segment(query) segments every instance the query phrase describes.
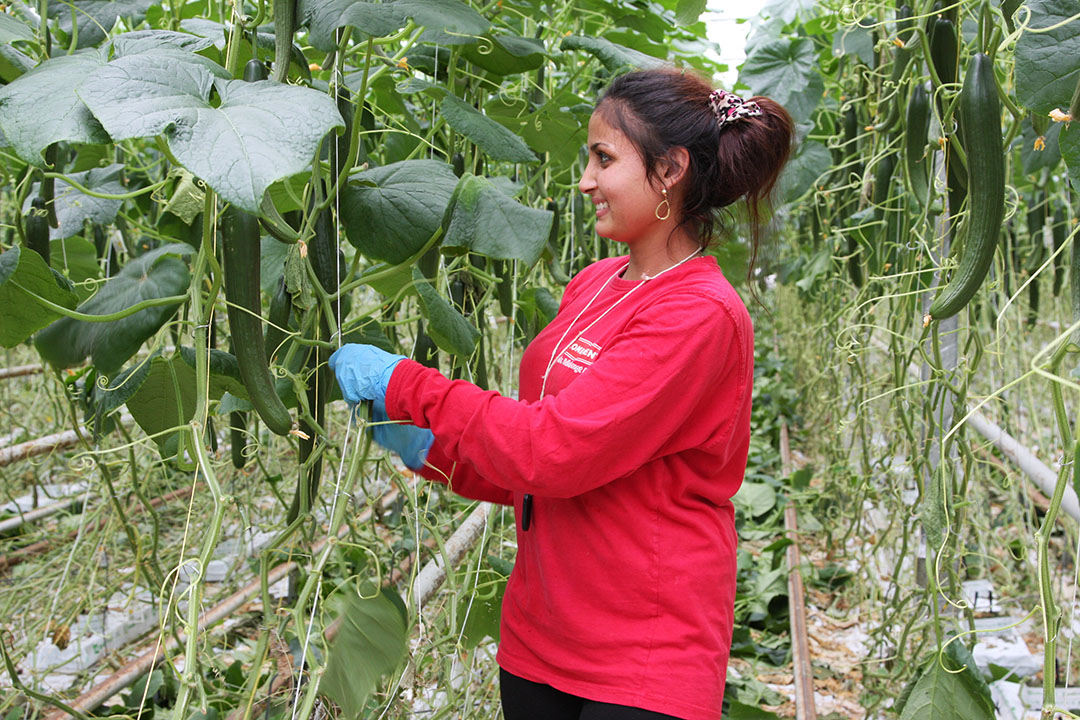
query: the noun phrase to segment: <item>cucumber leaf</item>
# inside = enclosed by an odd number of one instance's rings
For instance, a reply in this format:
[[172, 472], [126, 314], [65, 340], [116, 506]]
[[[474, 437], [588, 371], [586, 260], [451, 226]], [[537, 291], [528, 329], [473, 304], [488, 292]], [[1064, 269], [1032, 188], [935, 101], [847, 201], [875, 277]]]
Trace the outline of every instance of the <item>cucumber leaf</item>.
[[[113, 222], [124, 201], [89, 195], [61, 180], [56, 181], [54, 205], [59, 227], [50, 229], [50, 238], [54, 240], [67, 238], [82, 233], [86, 220], [106, 226]], [[124, 168], [123, 164], [113, 164], [106, 167], [95, 168], [82, 172], [67, 173], [67, 177], [92, 191], [104, 194], [123, 194], [130, 190], [118, 180]], [[34, 188], [23, 203], [23, 213], [28, 212], [39, 184], [35, 183]]]
[[117, 19], [123, 17], [128, 21], [128, 27], [138, 25], [145, 17], [148, 9], [157, 4], [159, 0], [80, 0], [76, 3], [51, 2], [48, 8], [48, 18], [56, 20], [61, 30], [70, 37], [77, 26], [78, 33], [77, 48], [86, 48], [98, 45], [115, 24]]
[[318, 50], [329, 51], [335, 47], [334, 30], [347, 24], [365, 36], [382, 37], [396, 32], [411, 19], [426, 29], [420, 40], [445, 45], [458, 45], [474, 43], [489, 29], [490, 23], [476, 11], [458, 0], [401, 0], [385, 3], [375, 3], [352, 0], [300, 0], [298, 14], [309, 29], [309, 42]]
[[421, 249], [438, 229], [457, 182], [449, 164], [430, 160], [407, 160], [355, 173], [342, 193], [342, 219], [349, 242], [368, 257], [396, 264], [404, 262]]
[[184, 167], [211, 186], [222, 198], [248, 212], [258, 213], [265, 190], [274, 182], [307, 169], [321, 140], [331, 129], [345, 126], [332, 99], [313, 89], [268, 81], [250, 82], [224, 79], [224, 69], [212, 64], [176, 63], [175, 54], [158, 51], [123, 57], [98, 70], [79, 87], [78, 94], [115, 141], [163, 135], [172, 153]]
[[1057, 25], [1055, 29], [1039, 33], [1024, 32], [1017, 41], [1015, 52], [1015, 89], [1017, 102], [1043, 117], [1056, 108], [1067, 113], [1080, 73], [1080, 26], [1071, 19], [1076, 10], [1075, 2], [1068, 0], [1029, 0], [1025, 4], [1030, 13], [1026, 24], [1033, 30]]
[[197, 402], [195, 376], [194, 371], [184, 363], [174, 358], [155, 357], [151, 362], [149, 371], [134, 395], [127, 400], [127, 408], [136, 422], [148, 436], [156, 435], [154, 439], [166, 456], [174, 455], [178, 447], [178, 431], [168, 432], [164, 431], [185, 426], [194, 415]]
[[442, 247], [472, 252], [496, 259], [517, 259], [531, 265], [537, 261], [544, 250], [554, 219], [553, 212], [524, 206], [498, 190], [490, 180], [467, 173], [460, 179], [448, 205], [443, 223], [445, 230]]
[[83, 53], [74, 55], [64, 55], [52, 58], [0, 89], [0, 129], [6, 137], [9, 146], [23, 161], [40, 166], [44, 165], [42, 151], [51, 144], [58, 141], [85, 143], [106, 143], [109, 139], [103, 128], [73, 92], [74, 88], [91, 72], [101, 66], [103, 61], [98, 53]]
[[32, 333], [46, 326], [61, 315], [33, 299], [34, 295], [42, 297], [51, 302], [69, 309], [74, 308], [78, 301], [75, 292], [47, 266], [39, 253], [16, 246], [0, 254], [0, 307], [5, 308], [0, 315], [0, 346], [13, 347], [27, 339]]
[[467, 357], [473, 352], [481, 334], [463, 315], [438, 293], [436, 289], [431, 285], [418, 268], [413, 266], [413, 280], [420, 297], [423, 313], [428, 320], [427, 333], [439, 348], [451, 354]]
[[[165, 31], [141, 31], [127, 34], [96, 50], [51, 58], [0, 88], [0, 131], [6, 135], [8, 144], [23, 161], [40, 166], [44, 165], [42, 151], [54, 142], [63, 141], [88, 144], [103, 144], [109, 142], [108, 135], [77, 94], [78, 88], [98, 71], [120, 61], [129, 69], [133, 62], [130, 58], [145, 54], [157, 57], [158, 64], [170, 67], [178, 80], [189, 73], [184, 69], [193, 63], [209, 70], [217, 67], [214, 63], [190, 51], [209, 41], [184, 34]], [[58, 3], [54, 7], [68, 8]]]
[[455, 96], [447, 92], [440, 104], [440, 109], [444, 118], [451, 127], [472, 141], [492, 159], [498, 161], [532, 163], [539, 160], [522, 139], [503, 126]]
[[581, 50], [595, 57], [609, 71], [613, 73], [640, 68], [656, 68], [665, 65], [664, 61], [646, 54], [602, 38], [572, 35], [564, 38], [561, 44], [561, 49], [565, 51]]
[[[125, 318], [107, 322], [88, 322], [65, 317], [38, 333], [34, 344], [47, 362], [61, 368], [77, 365], [89, 356], [100, 374], [107, 376], [118, 370], [176, 311], [178, 304], [146, 308]], [[148, 252], [132, 260], [104, 284], [96, 294], [78, 308], [80, 313], [103, 315], [120, 311], [144, 300], [183, 294], [188, 288], [190, 280], [186, 262], [180, 258], [195, 252], [189, 244], [173, 243]]]
[[900, 720], [938, 720], [943, 717], [958, 720], [991, 720], [995, 717], [994, 706], [988, 686], [981, 677], [969, 652], [956, 640], [948, 645], [940, 663], [937, 654], [933, 655], [903, 705]]
[[345, 717], [356, 718], [364, 716], [365, 703], [381, 677], [395, 669], [405, 655], [407, 634], [406, 613], [402, 601], [392, 590], [384, 588], [372, 596], [369, 592], [361, 593], [351, 589], [330, 601], [342, 626], [330, 646], [326, 669], [319, 689], [343, 709]]
[[29, 41], [31, 42], [35, 40], [35, 34], [32, 28], [19, 20], [0, 11], [0, 44], [4, 44], [19, 41]]
[[767, 96], [785, 107], [797, 123], [807, 123], [821, 100], [824, 90], [824, 83], [817, 70], [818, 60], [813, 38], [808, 37], [780, 38], [754, 47], [740, 70], [739, 82], [749, 87], [754, 95]]
[[468, 61], [494, 74], [506, 76], [534, 70], [542, 65], [547, 54], [545, 46], [539, 40], [507, 34], [497, 34], [489, 33], [484, 37], [488, 42], [465, 46], [462, 53]]

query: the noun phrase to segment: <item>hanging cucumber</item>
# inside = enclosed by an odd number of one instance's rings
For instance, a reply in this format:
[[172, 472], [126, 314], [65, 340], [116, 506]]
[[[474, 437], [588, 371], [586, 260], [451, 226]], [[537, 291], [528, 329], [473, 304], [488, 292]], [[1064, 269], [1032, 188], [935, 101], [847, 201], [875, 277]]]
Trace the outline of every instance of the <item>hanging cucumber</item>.
[[913, 87], [906, 111], [904, 146], [905, 167], [910, 189], [922, 208], [926, 206], [929, 197], [928, 164], [924, 162], [926, 155], [927, 136], [930, 120], [930, 109], [929, 94], [924, 84], [920, 83]]
[[[1080, 243], [1074, 238], [1070, 251], [1070, 280], [1071, 286], [1072, 320], [1074, 323], [1080, 320]], [[1080, 329], [1073, 332], [1070, 340], [1071, 344], [1080, 347]]]
[[915, 28], [915, 21], [912, 17], [913, 13], [912, 8], [906, 4], [899, 7], [896, 12], [896, 27], [898, 44], [894, 53], [889, 83], [883, 90], [891, 98], [885, 119], [875, 125], [874, 132], [886, 132], [892, 129], [899, 120], [901, 107], [899, 87], [900, 82], [913, 56], [911, 39]]
[[50, 237], [45, 200], [40, 197], [36, 197], [32, 200], [30, 212], [24, 216], [24, 228], [26, 247], [38, 253], [45, 261], [47, 265], [50, 261]]
[[256, 59], [250, 59], [245, 66], [242, 79], [246, 82], [255, 82], [267, 79], [268, 75], [266, 67], [262, 62]]
[[1065, 273], [1065, 262], [1064, 253], [1057, 253], [1064, 244], [1067, 236], [1067, 220], [1062, 210], [1058, 208], [1054, 213], [1051, 229], [1055, 254], [1053, 282], [1052, 290], [1054, 297], [1058, 297], [1063, 285]]
[[548, 269], [555, 281], [562, 285], [566, 285], [570, 279], [561, 265], [558, 241], [560, 232], [561, 212], [557, 202], [552, 200], [547, 203], [547, 210], [553, 213], [553, 220], [546, 246], [551, 258], [548, 264]]
[[[439, 368], [439, 351], [437, 345], [425, 331], [423, 319], [419, 318], [417, 322], [416, 338], [412, 358], [418, 362], [428, 367]], [[440, 259], [440, 252], [437, 247], [433, 247], [421, 257], [417, 265], [423, 275], [430, 280], [434, 279], [437, 275]]]
[[[44, 202], [47, 213], [48, 225], [53, 228], [59, 228], [59, 224], [55, 209], [55, 177], [43, 177], [40, 187], [39, 195]], [[59, 152], [58, 143], [53, 143], [46, 148], [44, 155], [46, 166], [53, 172], [60, 172], [57, 163]]]
[[247, 421], [247, 412], [234, 411], [229, 414], [230, 442], [230, 450], [231, 462], [236, 469], [242, 469], [246, 463], [246, 458], [244, 454], [247, 443], [246, 429]]
[[257, 217], [231, 207], [225, 214], [225, 233], [223, 248], [225, 293], [228, 301], [227, 313], [239, 370], [253, 407], [270, 430], [279, 435], [287, 435], [292, 427], [292, 420], [287, 409], [275, 391], [274, 380], [268, 365], [262, 329], [260, 275], [260, 233]]
[[277, 282], [275, 291], [271, 299], [268, 316], [269, 323], [267, 326], [264, 344], [268, 361], [272, 359], [274, 355], [283, 345], [287, 336], [287, 329], [292, 313], [292, 297], [285, 285], [284, 273]]
[[464, 156], [459, 151], [453, 154], [451, 161], [452, 168], [454, 173], [457, 178], [461, 178], [465, 170]]
[[955, 315], [971, 300], [990, 268], [999, 239], [1004, 211], [1004, 158], [1001, 131], [1001, 114], [992, 61], [986, 54], [978, 53], [970, 59], [959, 101], [960, 123], [964, 133], [964, 143], [967, 154], [967, 184], [969, 195], [969, 205], [966, 223], [967, 236], [959, 266], [951, 279], [929, 308], [929, 315], [938, 320]]
[[272, 80], [281, 83], [286, 82], [292, 55], [293, 36], [296, 29], [296, 0], [273, 0], [274, 30], [274, 52], [273, 73]]

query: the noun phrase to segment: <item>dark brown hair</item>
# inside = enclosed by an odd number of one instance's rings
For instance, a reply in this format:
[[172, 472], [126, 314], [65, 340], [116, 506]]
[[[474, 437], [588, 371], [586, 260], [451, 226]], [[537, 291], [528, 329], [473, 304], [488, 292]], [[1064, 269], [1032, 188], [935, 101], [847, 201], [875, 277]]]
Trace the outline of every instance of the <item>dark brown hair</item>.
[[666, 68], [631, 72], [615, 78], [604, 92], [596, 108], [604, 120], [627, 136], [640, 154], [650, 181], [657, 180], [659, 161], [668, 158], [672, 148], [683, 147], [688, 151], [689, 164], [683, 183], [685, 189], [679, 226], [688, 225], [704, 247], [712, 241], [720, 210], [744, 198], [751, 245], [750, 271], [752, 271], [763, 229], [771, 213], [771, 195], [781, 171], [790, 154], [794, 130], [792, 119], [782, 106], [765, 97], [747, 98], [759, 104], [763, 115], [743, 119], [720, 126], [709, 102], [712, 87], [708, 82], [690, 71]]

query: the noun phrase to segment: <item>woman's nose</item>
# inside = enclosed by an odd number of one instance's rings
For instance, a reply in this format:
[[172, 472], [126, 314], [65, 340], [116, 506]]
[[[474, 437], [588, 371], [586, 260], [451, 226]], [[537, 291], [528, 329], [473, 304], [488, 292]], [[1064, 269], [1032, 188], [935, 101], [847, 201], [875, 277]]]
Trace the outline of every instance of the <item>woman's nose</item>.
[[595, 190], [596, 184], [594, 177], [589, 168], [586, 169], [579, 181], [579, 190], [583, 193], [588, 194]]

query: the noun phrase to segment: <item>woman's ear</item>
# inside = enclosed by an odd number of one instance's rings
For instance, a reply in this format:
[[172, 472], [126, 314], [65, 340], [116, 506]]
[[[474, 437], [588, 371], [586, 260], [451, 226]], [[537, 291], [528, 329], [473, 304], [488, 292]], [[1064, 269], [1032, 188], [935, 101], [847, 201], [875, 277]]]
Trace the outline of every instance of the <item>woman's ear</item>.
[[686, 175], [689, 164], [689, 154], [687, 149], [681, 146], [677, 146], [670, 149], [665, 158], [661, 159], [658, 164], [659, 174], [665, 186], [670, 188], [679, 183]]

